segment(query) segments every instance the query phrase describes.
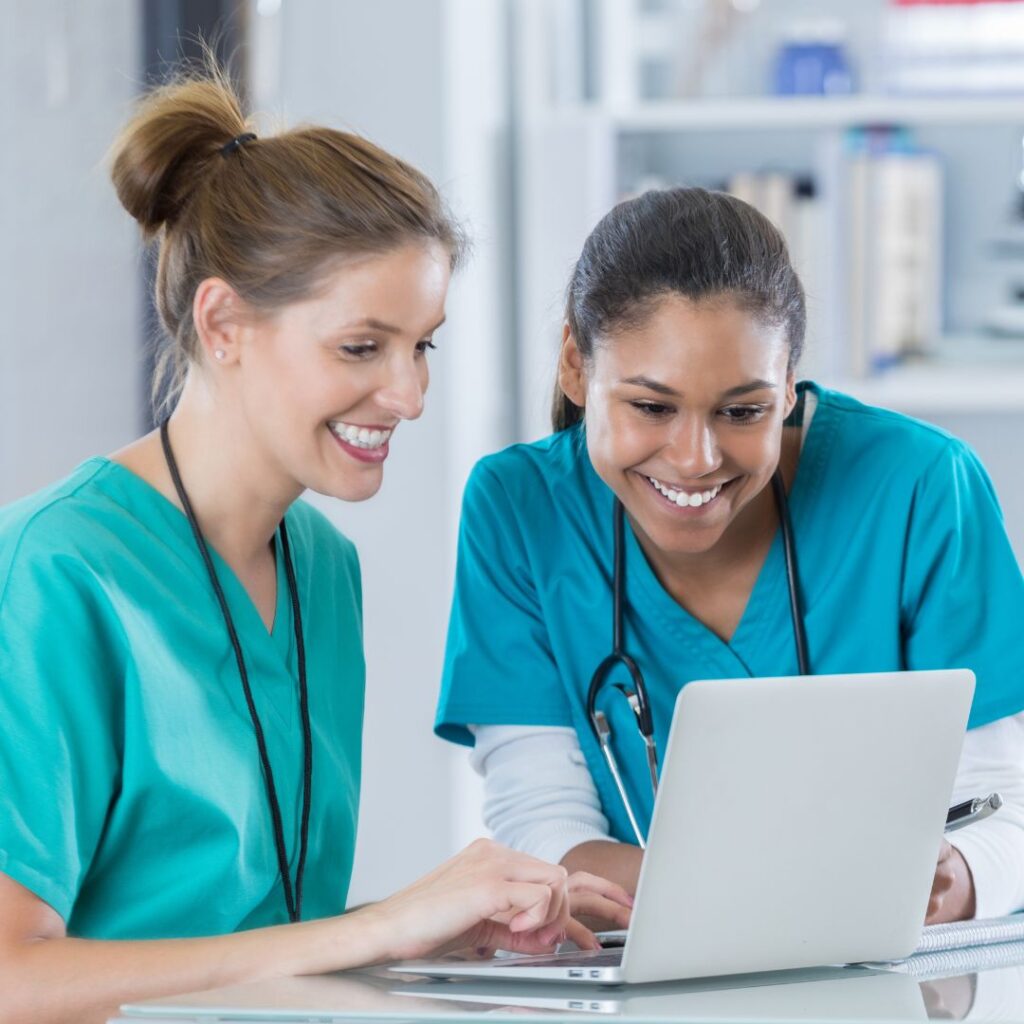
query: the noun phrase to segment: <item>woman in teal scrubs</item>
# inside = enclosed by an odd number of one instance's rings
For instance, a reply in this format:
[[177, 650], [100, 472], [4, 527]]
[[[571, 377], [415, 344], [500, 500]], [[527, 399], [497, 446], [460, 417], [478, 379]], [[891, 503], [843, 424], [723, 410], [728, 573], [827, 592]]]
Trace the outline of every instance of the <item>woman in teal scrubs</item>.
[[593, 945], [593, 937], [569, 918], [569, 905], [628, 898], [616, 888], [481, 840], [399, 895], [344, 916], [358, 811], [364, 677], [359, 566], [353, 546], [298, 496], [307, 488], [353, 502], [375, 494], [396, 428], [422, 412], [427, 360], [461, 242], [432, 185], [419, 172], [358, 137], [314, 126], [259, 139], [250, 133], [230, 87], [214, 78], [182, 82], [151, 94], [115, 145], [112, 174], [120, 200], [160, 249], [155, 298], [169, 340], [171, 414], [160, 429], [110, 456], [91, 459], [53, 486], [0, 511], [0, 984], [4, 1019], [103, 1019], [125, 1000], [288, 974], [332, 970], [467, 946], [547, 951], [566, 931]]
[[[588, 238], [570, 284], [551, 437], [482, 459], [467, 484], [437, 732], [452, 741], [477, 745], [473, 761], [486, 777], [487, 818], [499, 839], [635, 887], [641, 854], [612, 777], [591, 730], [585, 703], [592, 674], [611, 649], [613, 504], [620, 500], [627, 516], [624, 643], [646, 679], [659, 751], [664, 752], [677, 691], [691, 679], [797, 674], [798, 666], [779, 519], [770, 481], [778, 468], [788, 493], [811, 670], [818, 674], [968, 666], [978, 681], [959, 781], [973, 797], [989, 781], [1008, 798], [1003, 813], [960, 832], [954, 847], [944, 843], [928, 912], [931, 921], [1004, 913], [1024, 905], [1024, 732], [1017, 714], [1024, 708], [1024, 650], [1019, 641], [1024, 612], [1024, 586], [986, 470], [965, 444], [936, 428], [795, 378], [804, 335], [804, 296], [780, 235], [759, 212], [731, 197], [697, 188], [648, 193], [612, 209]], [[606, 695], [600, 704], [609, 714], [628, 795], [645, 832], [653, 805], [648, 768], [631, 709], [623, 699]]]

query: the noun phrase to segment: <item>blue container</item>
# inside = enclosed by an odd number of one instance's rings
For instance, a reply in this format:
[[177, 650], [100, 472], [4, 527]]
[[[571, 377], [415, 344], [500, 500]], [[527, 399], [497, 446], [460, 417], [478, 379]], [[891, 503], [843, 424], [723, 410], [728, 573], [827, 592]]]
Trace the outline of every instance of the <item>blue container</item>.
[[774, 92], [778, 95], [845, 95], [854, 91], [851, 70], [841, 43], [824, 41], [790, 41], [781, 46], [776, 59], [774, 81]]

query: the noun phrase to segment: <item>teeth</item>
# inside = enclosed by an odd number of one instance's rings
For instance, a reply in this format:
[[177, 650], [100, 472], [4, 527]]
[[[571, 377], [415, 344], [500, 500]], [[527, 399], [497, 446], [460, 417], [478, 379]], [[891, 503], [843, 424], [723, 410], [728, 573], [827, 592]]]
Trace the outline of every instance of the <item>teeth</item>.
[[723, 488], [721, 484], [712, 489], [701, 492], [690, 493], [668, 487], [653, 477], [648, 477], [649, 482], [664, 496], [670, 501], [674, 502], [680, 507], [691, 507], [695, 508], [707, 504], [715, 498]]
[[383, 445], [390, 437], [393, 431], [372, 429], [339, 422], [333, 422], [328, 425], [333, 433], [347, 443], [363, 449], [375, 449]]

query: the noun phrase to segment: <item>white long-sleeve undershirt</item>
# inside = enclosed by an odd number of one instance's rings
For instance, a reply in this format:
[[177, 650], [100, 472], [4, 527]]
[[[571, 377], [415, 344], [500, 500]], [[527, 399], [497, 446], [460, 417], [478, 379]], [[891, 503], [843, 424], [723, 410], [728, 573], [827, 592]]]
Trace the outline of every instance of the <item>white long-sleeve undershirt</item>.
[[[589, 840], [610, 840], [608, 821], [601, 809], [599, 796], [573, 729], [560, 727], [471, 725], [476, 741], [470, 764], [484, 779], [484, 821], [499, 842], [556, 864], [572, 849]], [[975, 888], [977, 917], [992, 917], [1024, 908], [1024, 712], [967, 732], [951, 799], [954, 803], [998, 791], [1005, 803], [995, 815], [950, 835], [948, 840], [961, 851], [971, 870]]]

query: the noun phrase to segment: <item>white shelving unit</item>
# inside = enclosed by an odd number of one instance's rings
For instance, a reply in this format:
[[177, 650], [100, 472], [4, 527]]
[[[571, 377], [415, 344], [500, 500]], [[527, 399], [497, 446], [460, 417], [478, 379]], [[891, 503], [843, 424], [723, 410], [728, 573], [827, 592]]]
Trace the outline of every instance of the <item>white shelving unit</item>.
[[925, 418], [933, 417], [936, 413], [957, 415], [990, 414], [1024, 415], [1024, 363], [966, 365], [954, 362], [938, 362], [927, 364], [910, 364], [896, 368], [879, 377], [848, 381], [842, 388], [865, 403], [895, 409], [908, 414]]
[[[644, 154], [699, 138], [703, 162], [718, 149], [721, 153], [721, 179], [746, 167], [728, 165], [738, 142], [753, 146], [772, 133], [803, 140], [816, 174], [827, 177], [826, 164], [842, 149], [844, 134], [851, 129], [894, 126], [943, 131], [985, 127], [1024, 132], [1024, 98], [854, 96], [640, 101], [635, 62], [651, 35], [652, 18], [640, 15], [637, 0], [593, 0], [590, 10], [602, 20], [599, 31], [579, 31], [576, 42], [581, 46], [596, 40], [592, 98], [582, 86], [574, 95], [562, 76], [552, 92], [547, 72], [559, 65], [567, 44], [552, 32], [551, 9], [558, 6], [561, 31], [569, 22], [570, 0], [520, 0], [516, 55], [519, 123], [518, 205], [520, 344], [520, 421], [528, 437], [547, 433], [547, 408], [562, 318], [562, 297], [574, 259], [592, 226], [621, 197], [624, 154], [629, 154], [633, 179], [642, 180]], [[936, 338], [931, 348], [943, 357], [927, 363], [907, 363], [878, 377], [852, 378], [835, 366], [820, 375], [825, 383], [848, 391], [865, 400], [914, 414], [1003, 412], [1024, 415], [1024, 352], [1012, 343], [975, 341], [969, 346], [975, 359], [947, 358], [945, 338]], [[842, 296], [831, 290], [818, 298], [829, 309], [826, 329], [839, 345], [845, 328]], [[843, 229], [838, 217], [828, 227], [831, 245]], [[1010, 178], [1017, 153], [1007, 155], [1007, 190], [1013, 186]], [[667, 26], [670, 20], [659, 16], [658, 26]], [[582, 68], [588, 59], [574, 58]]]
[[726, 100], [645, 102], [610, 110], [609, 114], [613, 130], [634, 132], [735, 131], [752, 132], [794, 129], [811, 131], [836, 130], [872, 126], [935, 126], [1024, 124], [1024, 98], [918, 98], [855, 96], [846, 98], [824, 97], [761, 98]]

